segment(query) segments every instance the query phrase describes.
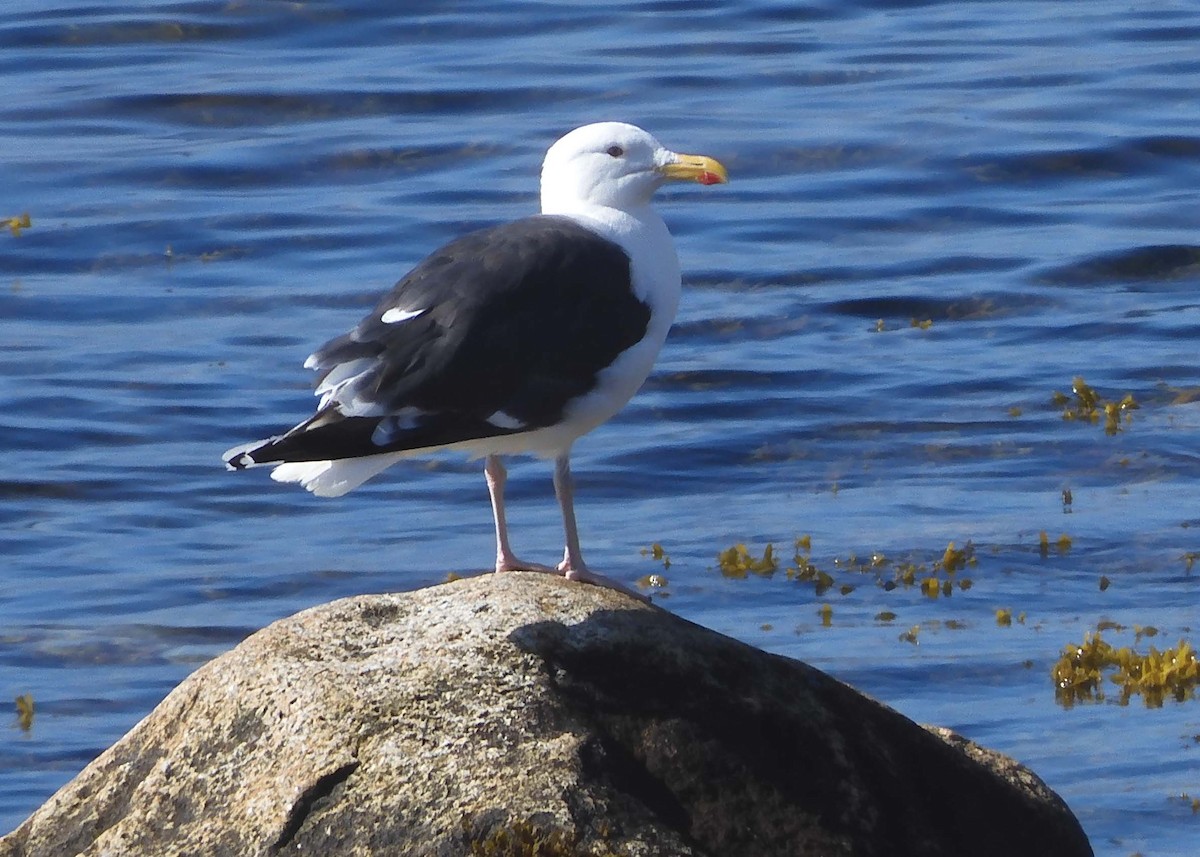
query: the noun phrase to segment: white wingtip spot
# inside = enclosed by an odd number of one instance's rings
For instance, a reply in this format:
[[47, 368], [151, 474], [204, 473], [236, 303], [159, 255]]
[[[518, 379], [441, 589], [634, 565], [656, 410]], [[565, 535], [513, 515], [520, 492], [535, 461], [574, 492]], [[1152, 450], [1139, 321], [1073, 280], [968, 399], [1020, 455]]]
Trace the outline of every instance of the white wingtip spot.
[[397, 308], [392, 308], [382, 313], [380, 321], [386, 324], [395, 324], [415, 318], [426, 312], [426, 309], [408, 310]]
[[486, 418], [486, 422], [490, 423], [498, 428], [509, 430], [516, 430], [524, 428], [527, 424], [502, 410], [498, 410]]
[[222, 456], [228, 470], [236, 470], [256, 466], [257, 462], [252, 457], [252, 452], [268, 441], [257, 441], [246, 444], [242, 444], [225, 451]]

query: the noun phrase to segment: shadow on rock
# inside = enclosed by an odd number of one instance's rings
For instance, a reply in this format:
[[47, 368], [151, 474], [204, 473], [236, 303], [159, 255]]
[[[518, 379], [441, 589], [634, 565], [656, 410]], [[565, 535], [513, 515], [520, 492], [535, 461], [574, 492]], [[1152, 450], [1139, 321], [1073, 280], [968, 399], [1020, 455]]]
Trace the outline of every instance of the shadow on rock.
[[802, 662], [771, 655], [658, 610], [598, 610], [576, 625], [544, 620], [515, 629], [509, 637], [516, 646], [542, 659], [559, 696], [590, 737], [583, 749], [585, 780], [677, 832], [701, 853], [773, 855], [823, 854], [888, 855], [1084, 855], [1092, 853], [1082, 830], [1061, 800], [1027, 769], [997, 755], [997, 765], [981, 764], [965, 751], [972, 745], [957, 736], [939, 736]]

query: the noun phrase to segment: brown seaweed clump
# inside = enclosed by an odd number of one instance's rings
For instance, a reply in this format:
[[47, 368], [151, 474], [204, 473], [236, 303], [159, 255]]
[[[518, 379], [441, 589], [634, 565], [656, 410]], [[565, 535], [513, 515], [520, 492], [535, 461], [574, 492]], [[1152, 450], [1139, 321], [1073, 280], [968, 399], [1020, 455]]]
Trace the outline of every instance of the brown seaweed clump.
[[1128, 423], [1131, 418], [1131, 411], [1140, 408], [1132, 394], [1128, 393], [1118, 401], [1106, 400], [1080, 376], [1075, 376], [1072, 382], [1072, 397], [1055, 390], [1052, 399], [1053, 404], [1064, 408], [1062, 418], [1068, 421], [1086, 421], [1096, 424], [1103, 415], [1106, 434], [1112, 436], [1122, 431], [1122, 423]]
[[1194, 649], [1188, 641], [1182, 640], [1175, 647], [1159, 650], [1151, 645], [1144, 655], [1129, 647], [1116, 647], [1105, 641], [1099, 631], [1086, 634], [1083, 643], [1068, 645], [1052, 670], [1057, 701], [1066, 708], [1078, 702], [1101, 701], [1106, 700], [1105, 677], [1119, 688], [1116, 701], [1122, 705], [1127, 705], [1133, 696], [1140, 695], [1147, 707], [1161, 707], [1168, 697], [1180, 702], [1194, 697], [1197, 686], [1200, 682], [1200, 662]]

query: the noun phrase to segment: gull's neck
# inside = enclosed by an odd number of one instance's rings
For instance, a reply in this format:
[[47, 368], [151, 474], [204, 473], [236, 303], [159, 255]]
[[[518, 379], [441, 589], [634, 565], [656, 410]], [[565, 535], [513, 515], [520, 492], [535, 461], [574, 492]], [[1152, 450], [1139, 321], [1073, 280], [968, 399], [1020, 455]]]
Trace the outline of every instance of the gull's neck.
[[565, 216], [589, 226], [611, 238], [619, 240], [623, 237], [649, 229], [653, 233], [666, 230], [664, 222], [648, 201], [634, 206], [623, 206], [619, 208], [597, 204], [589, 201], [543, 193], [541, 210], [543, 214]]

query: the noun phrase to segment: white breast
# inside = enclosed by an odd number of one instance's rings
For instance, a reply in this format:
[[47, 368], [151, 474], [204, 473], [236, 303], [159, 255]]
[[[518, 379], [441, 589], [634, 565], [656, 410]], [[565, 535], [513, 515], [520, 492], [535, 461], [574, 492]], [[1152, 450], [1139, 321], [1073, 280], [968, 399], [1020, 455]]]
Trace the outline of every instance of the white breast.
[[650, 307], [651, 315], [645, 338], [620, 354], [614, 363], [600, 373], [596, 386], [590, 393], [572, 403], [566, 411], [567, 423], [581, 435], [609, 419], [628, 403], [650, 374], [677, 312], [681, 291], [681, 272], [673, 240], [665, 224], [655, 211], [647, 205], [634, 213], [599, 207], [567, 215], [583, 225], [620, 245], [630, 257], [633, 291]]

